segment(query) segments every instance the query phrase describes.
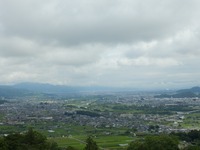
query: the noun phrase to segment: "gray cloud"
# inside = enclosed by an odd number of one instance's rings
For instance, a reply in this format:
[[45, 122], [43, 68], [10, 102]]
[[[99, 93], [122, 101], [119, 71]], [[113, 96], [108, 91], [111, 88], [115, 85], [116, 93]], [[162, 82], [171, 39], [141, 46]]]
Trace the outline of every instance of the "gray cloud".
[[1, 73], [0, 83], [13, 83], [26, 81], [47, 82], [56, 84], [79, 85], [94, 85], [117, 86], [147, 88], [161, 88], [178, 87], [199, 84], [198, 77], [200, 73], [198, 68], [200, 53], [200, 28], [199, 24], [200, 12], [200, 2], [197, 0], [166, 0], [162, 1], [158, 0], [147, 1], [133, 0], [112, 0], [108, 1], [104, 0], [76, 0], [72, 1], [68, 0], [45, 0], [41, 1], [37, 0], [0, 0], [0, 75]]
[[98, 1], [94, 2], [90, 0], [88, 1], [33, 1], [25, 1], [21, 0], [17, 2], [10, 0], [5, 2], [1, 2], [2, 21], [7, 34], [14, 34], [30, 38], [34, 38], [40, 41], [46, 41], [51, 42], [55, 41], [59, 43], [66, 44], [94, 43], [98, 42], [119, 43], [124, 42], [145, 41], [170, 36], [176, 32], [192, 24], [195, 18], [193, 15], [195, 16], [197, 12], [193, 11], [194, 7], [197, 7], [197, 1], [169, 1], [161, 2], [157, 0], [153, 0], [151, 3], [136, 1], [133, 2], [129, 0], [125, 1]]

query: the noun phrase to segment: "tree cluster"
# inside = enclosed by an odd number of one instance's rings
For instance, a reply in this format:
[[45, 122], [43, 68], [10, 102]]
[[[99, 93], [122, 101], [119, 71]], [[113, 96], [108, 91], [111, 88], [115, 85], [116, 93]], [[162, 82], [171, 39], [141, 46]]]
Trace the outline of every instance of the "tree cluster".
[[170, 137], [166, 135], [162, 135], [158, 136], [149, 136], [144, 139], [137, 140], [132, 142], [133, 143], [130, 143], [128, 148], [126, 149], [129, 150], [179, 150], [178, 145], [178, 140], [175, 138]]
[[[127, 150], [200, 150], [200, 131], [194, 130], [191, 131], [187, 133], [173, 133], [169, 135], [158, 135], [146, 136], [148, 137], [138, 139], [130, 143], [128, 147], [127, 146]], [[66, 148], [60, 148], [57, 143], [49, 140], [42, 134], [30, 128], [28, 131], [22, 134], [18, 133], [14, 133], [7, 136], [1, 137], [0, 138], [0, 150], [76, 150], [75, 148], [70, 146]], [[88, 137], [86, 141], [86, 146], [85, 144], [84, 150], [98, 150], [99, 148], [97, 144], [92, 138], [93, 137]], [[180, 148], [180, 146], [179, 142], [181, 141], [185, 141], [187, 142], [187, 146]]]
[[180, 140], [192, 143], [195, 143], [193, 144], [200, 142], [200, 131], [196, 130], [191, 130], [190, 132], [186, 133], [187, 132], [172, 133], [171, 134], [171, 135], [175, 135], [175, 136], [179, 137]]
[[[194, 130], [191, 131], [187, 133], [183, 132], [184, 133], [178, 132], [180, 133], [172, 133], [169, 135], [156, 135], [148, 136], [143, 139], [139, 139], [134, 141], [130, 143], [127, 149], [128, 150], [200, 150], [200, 131]], [[186, 144], [183, 146], [181, 146], [183, 142], [184, 143]]]
[[77, 112], [76, 110], [76, 114], [89, 116], [92, 117], [99, 117], [100, 115], [99, 114], [95, 112], [87, 111], [78, 110]]
[[60, 149], [56, 143], [52, 141], [48, 141], [46, 137], [40, 133], [36, 131], [34, 131], [31, 127], [28, 131], [28, 132], [22, 134], [18, 133], [14, 133], [4, 137], [0, 138], [0, 150], [60, 150]]
[[[60, 148], [57, 143], [53, 141], [49, 141], [44, 135], [36, 131], [34, 131], [31, 127], [27, 132], [22, 134], [18, 133], [14, 133], [7, 136], [1, 137], [0, 138], [0, 150], [76, 150], [74, 147], [70, 146], [66, 148]], [[84, 149], [85, 150], [98, 150], [98, 147], [95, 141], [90, 137], [88, 137], [86, 141], [86, 145]]]

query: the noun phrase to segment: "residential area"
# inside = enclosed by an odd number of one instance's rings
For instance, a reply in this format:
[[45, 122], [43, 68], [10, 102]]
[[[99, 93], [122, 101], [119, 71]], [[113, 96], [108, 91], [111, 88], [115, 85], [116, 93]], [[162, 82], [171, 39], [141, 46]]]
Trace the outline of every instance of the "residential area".
[[[182, 132], [186, 132], [193, 129], [200, 129], [198, 118], [200, 118], [198, 114], [200, 106], [200, 99], [196, 98], [156, 98], [152, 95], [130, 94], [121, 94], [84, 96], [84, 98], [72, 98], [59, 100], [49, 99], [42, 100], [22, 99], [9, 100], [6, 102], [0, 105], [1, 116], [0, 119], [0, 128], [7, 126], [14, 130], [15, 129], [22, 130], [28, 126], [31, 126], [37, 129], [41, 129], [51, 136], [68, 136], [75, 133], [74, 128], [69, 126], [84, 127], [86, 131], [95, 135], [95, 133], [99, 133], [107, 135], [125, 135], [135, 136], [142, 133], [161, 133]], [[7, 134], [7, 130], [1, 130], [1, 134]], [[66, 132], [59, 132], [59, 130], [63, 130]]]

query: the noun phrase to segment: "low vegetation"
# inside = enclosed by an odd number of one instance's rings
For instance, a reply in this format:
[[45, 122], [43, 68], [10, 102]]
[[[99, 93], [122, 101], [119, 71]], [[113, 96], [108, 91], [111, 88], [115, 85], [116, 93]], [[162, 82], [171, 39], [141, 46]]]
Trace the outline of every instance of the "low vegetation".
[[[143, 138], [138, 138], [135, 140], [129, 143], [129, 145], [120, 149], [133, 150], [199, 150], [200, 148], [200, 131], [194, 130], [191, 131], [187, 133], [172, 133], [169, 135], [150, 135], [146, 136]], [[21, 133], [14, 133], [0, 138], [0, 150], [78, 150], [78, 149], [74, 147], [69, 145], [70, 146], [64, 147], [59, 147], [57, 142], [53, 141], [42, 134], [41, 133], [30, 128], [27, 132]], [[88, 150], [95, 150], [104, 149], [103, 146], [98, 146], [98, 144], [93, 138], [89, 136], [85, 141], [82, 141], [77, 139], [77, 141], [85, 145], [83, 146], [85, 147], [79, 148], [79, 149]], [[182, 144], [184, 140], [185, 145], [182, 145]]]

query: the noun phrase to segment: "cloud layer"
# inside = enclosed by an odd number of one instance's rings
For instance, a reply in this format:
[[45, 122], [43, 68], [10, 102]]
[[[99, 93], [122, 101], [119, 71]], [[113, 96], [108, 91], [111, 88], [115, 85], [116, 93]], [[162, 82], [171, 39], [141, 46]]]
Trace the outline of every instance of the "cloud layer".
[[9, 84], [29, 81], [82, 86], [95, 85], [125, 87], [132, 87], [141, 89], [158, 88], [176, 88], [188, 86], [200, 85], [199, 75], [200, 53], [200, 2], [197, 0], [154, 0], [150, 1], [130, 0], [72, 0], [45, 0], [41, 1], [37, 0], [0, 0], [0, 84]]

